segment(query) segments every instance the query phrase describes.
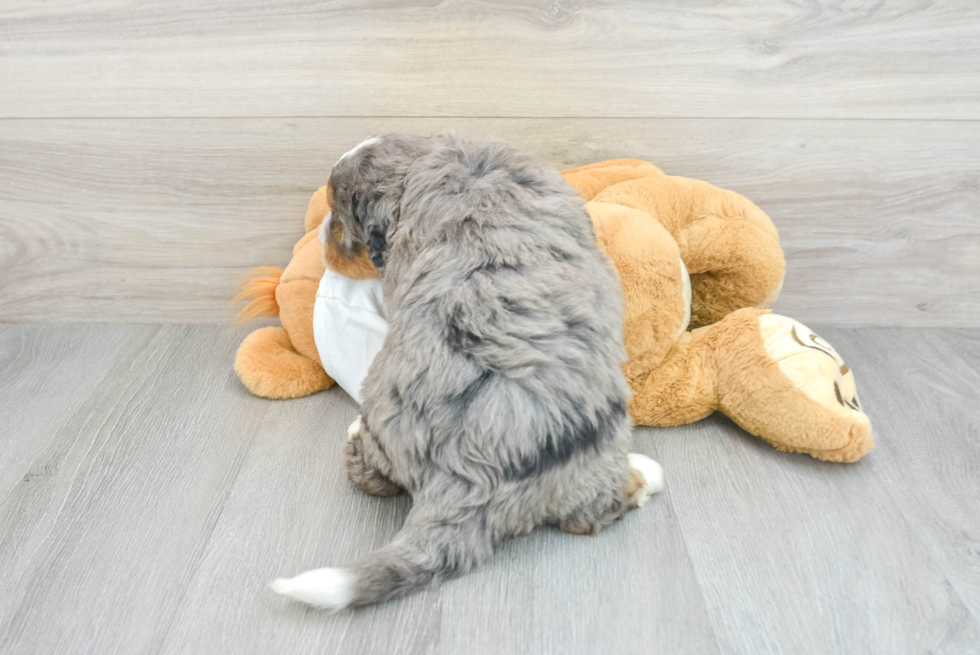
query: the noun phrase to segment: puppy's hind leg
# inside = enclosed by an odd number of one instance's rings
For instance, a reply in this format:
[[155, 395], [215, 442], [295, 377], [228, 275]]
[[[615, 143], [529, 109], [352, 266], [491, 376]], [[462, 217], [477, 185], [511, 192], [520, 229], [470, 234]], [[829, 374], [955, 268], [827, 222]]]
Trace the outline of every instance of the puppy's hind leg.
[[658, 463], [642, 455], [630, 453], [628, 476], [621, 487], [602, 491], [593, 502], [576, 510], [559, 521], [559, 527], [562, 531], [578, 535], [594, 535], [615, 521], [621, 519], [628, 510], [643, 506], [651, 494], [663, 491], [663, 470]]
[[371, 434], [360, 415], [348, 429], [344, 452], [349, 478], [360, 490], [369, 495], [381, 497], [395, 496], [404, 490], [390, 479], [391, 466], [388, 459]]

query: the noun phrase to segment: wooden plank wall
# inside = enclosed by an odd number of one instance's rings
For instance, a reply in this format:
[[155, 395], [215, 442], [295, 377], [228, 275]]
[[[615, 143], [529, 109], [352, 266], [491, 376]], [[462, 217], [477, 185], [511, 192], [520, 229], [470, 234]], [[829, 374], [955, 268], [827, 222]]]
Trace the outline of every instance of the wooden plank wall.
[[669, 2], [597, 2], [513, 0], [432, 3], [424, 0], [167, 2], [95, 0], [83, 3], [8, 0], [0, 5], [0, 321], [226, 322], [233, 313], [227, 302], [240, 275], [251, 266], [284, 264], [299, 235], [306, 202], [338, 156], [368, 134], [389, 131], [438, 132], [449, 127], [469, 135], [500, 136], [562, 168], [621, 155], [650, 159], [670, 173], [696, 177], [742, 192], [770, 214], [781, 233], [789, 264], [786, 283], [776, 310], [815, 325], [980, 326], [980, 4], [972, 0]]

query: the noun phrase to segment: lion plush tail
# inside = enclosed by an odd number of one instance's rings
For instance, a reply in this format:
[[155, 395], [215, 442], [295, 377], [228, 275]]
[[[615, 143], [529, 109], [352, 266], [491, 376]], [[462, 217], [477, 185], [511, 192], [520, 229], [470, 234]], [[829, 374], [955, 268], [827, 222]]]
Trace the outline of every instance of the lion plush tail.
[[232, 301], [233, 304], [248, 301], [237, 313], [235, 322], [238, 326], [257, 317], [274, 317], [279, 316], [280, 310], [276, 297], [276, 290], [280, 282], [284, 269], [273, 267], [259, 267], [253, 269], [246, 274], [251, 277], [240, 285], [239, 292]]

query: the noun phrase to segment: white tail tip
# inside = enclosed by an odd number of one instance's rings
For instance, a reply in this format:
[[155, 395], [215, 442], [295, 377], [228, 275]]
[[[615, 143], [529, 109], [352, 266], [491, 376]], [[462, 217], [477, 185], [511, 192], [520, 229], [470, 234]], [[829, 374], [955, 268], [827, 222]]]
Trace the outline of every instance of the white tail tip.
[[353, 575], [344, 568], [322, 568], [305, 572], [291, 579], [280, 578], [271, 582], [270, 587], [274, 591], [318, 608], [339, 610], [347, 607], [353, 599]]
[[630, 467], [639, 471], [643, 474], [646, 482], [635, 498], [637, 506], [641, 507], [652, 494], [661, 492], [664, 487], [664, 475], [662, 467], [655, 461], [643, 455], [632, 453], [628, 455]]

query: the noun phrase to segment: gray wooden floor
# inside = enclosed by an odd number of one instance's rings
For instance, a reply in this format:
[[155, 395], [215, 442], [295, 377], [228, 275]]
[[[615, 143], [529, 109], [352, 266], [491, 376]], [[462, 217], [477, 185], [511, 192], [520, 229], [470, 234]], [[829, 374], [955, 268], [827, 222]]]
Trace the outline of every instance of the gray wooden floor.
[[364, 497], [346, 479], [340, 452], [344, 429], [355, 415], [355, 404], [339, 389], [298, 401], [271, 402], [248, 395], [230, 370], [234, 349], [243, 334], [221, 326], [87, 325], [0, 325], [0, 652], [7, 653], [494, 653], [974, 653], [980, 651], [980, 333], [975, 329], [822, 329], [852, 365], [877, 430], [879, 447], [857, 465], [833, 465], [775, 451], [718, 417], [676, 430], [637, 429], [635, 449], [662, 462], [667, 474], [667, 491], [597, 538], [572, 537], [549, 529], [510, 543], [483, 569], [420, 595], [365, 610], [330, 615], [286, 602], [265, 587], [271, 577], [349, 560], [388, 541], [404, 518], [409, 501]]

